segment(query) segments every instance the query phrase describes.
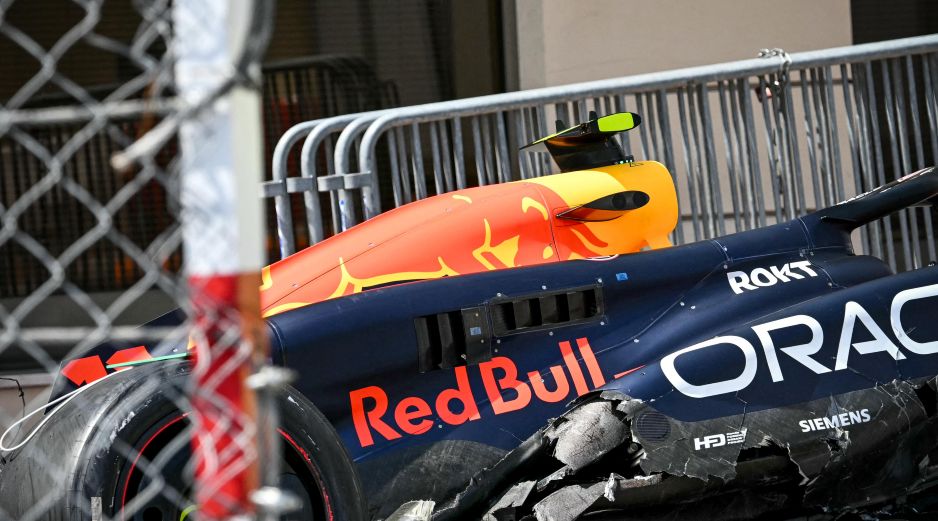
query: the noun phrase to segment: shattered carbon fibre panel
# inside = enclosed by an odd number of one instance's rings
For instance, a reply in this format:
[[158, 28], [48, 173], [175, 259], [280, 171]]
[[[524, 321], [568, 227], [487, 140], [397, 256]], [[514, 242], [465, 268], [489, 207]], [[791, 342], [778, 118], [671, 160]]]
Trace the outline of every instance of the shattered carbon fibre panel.
[[533, 509], [538, 521], [573, 521], [581, 515], [600, 498], [604, 496], [606, 485], [603, 481], [588, 485], [575, 485], [562, 488], [536, 504]]
[[[928, 468], [929, 457], [938, 447], [938, 419], [926, 409], [916, 388], [923, 386], [923, 381], [915, 385], [905, 382], [895, 382], [876, 388], [881, 392], [877, 397], [866, 396], [864, 404], [877, 399], [882, 402], [868, 428], [835, 430], [827, 440], [831, 453], [831, 459], [815, 480], [807, 485], [805, 501], [810, 504], [861, 504], [879, 501], [916, 489], [916, 484], [934, 476], [934, 467]], [[855, 407], [857, 402], [847, 402], [851, 397], [838, 404], [843, 408]]]
[[536, 481], [524, 481], [515, 484], [489, 510], [483, 518], [483, 521], [510, 521], [516, 519], [518, 510], [522, 507], [536, 485]]
[[[849, 231], [877, 216], [938, 194], [938, 172], [928, 171], [864, 198], [785, 223], [684, 246], [643, 253], [524, 267], [387, 287], [278, 314], [269, 319], [273, 349], [287, 366], [304, 371], [297, 385], [335, 426], [356, 464], [374, 513], [413, 499], [433, 499], [439, 506], [434, 519], [480, 519], [516, 484], [529, 482], [491, 514], [533, 516], [533, 506], [566, 487], [603, 484], [602, 496], [584, 512], [600, 507], [611, 490], [613, 508], [654, 509], [667, 497], [679, 502], [700, 493], [710, 499], [741, 482], [742, 467], [753, 468], [752, 487], [783, 486], [798, 503], [826, 485], [853, 487], [836, 500], [844, 503], [877, 501], [863, 490], [861, 461], [879, 464], [894, 490], [926, 487], [935, 460], [929, 417], [936, 401], [912, 383], [938, 374], [938, 266], [893, 275], [881, 260], [852, 254]], [[614, 474], [627, 481], [657, 475], [662, 483], [617, 494], [606, 480]], [[458, 317], [469, 308], [511, 334], [470, 327], [441, 317]], [[487, 363], [460, 353], [469, 340], [491, 347]], [[470, 442], [492, 449], [459, 453], [445, 449], [447, 442]], [[763, 465], [768, 459], [783, 462], [783, 484]], [[595, 288], [591, 305], [576, 291], [587, 286]], [[589, 308], [599, 321], [571, 321]], [[871, 423], [893, 432], [864, 434]], [[889, 452], [906, 453], [906, 462], [891, 461]], [[420, 320], [437, 316], [435, 333]]]
[[[773, 447], [783, 448], [802, 474], [807, 503], [830, 505], [863, 504], [894, 495], [922, 476], [921, 457], [938, 446], [935, 418], [927, 418], [927, 412], [912, 383], [895, 381], [872, 388], [777, 409], [698, 422], [670, 421], [671, 433], [664, 439], [654, 439], [644, 436], [632, 421], [632, 435], [646, 450], [640, 465], [646, 473], [662, 473], [706, 479], [713, 477], [726, 481], [735, 477], [740, 453], [746, 449]], [[624, 401], [617, 407], [633, 419], [654, 410], [648, 404]]]
[[435, 505], [434, 501], [424, 500], [415, 500], [402, 505], [389, 516], [384, 521], [430, 521]]
[[[370, 461], [363, 467], [368, 471], [361, 474], [362, 481], [372, 492], [373, 496], [371, 516], [378, 518], [389, 515], [394, 508], [410, 500], [453, 496], [465, 487], [464, 474], [472, 475], [476, 468], [493, 466], [505, 453], [490, 446], [469, 441], [450, 440], [434, 443], [418, 449], [404, 450]], [[450, 469], [447, 474], [442, 475], [437, 471], [441, 468]]]
[[[681, 422], [664, 416], [647, 403], [607, 391], [581, 404], [534, 435], [526, 444], [554, 448], [537, 452], [541, 457], [555, 460], [554, 469], [538, 480], [524, 479], [496, 494], [485, 517], [487, 521], [518, 519], [531, 514], [540, 521], [567, 521], [593, 511], [624, 510], [633, 518], [707, 519], [718, 513], [724, 519], [744, 519], [778, 510], [817, 507], [822, 511], [861, 508], [913, 493], [938, 479], [938, 469], [926, 455], [938, 453], [938, 382], [934, 379], [911, 382], [899, 381], [779, 409], [698, 422]], [[594, 425], [600, 434], [584, 435]], [[611, 440], [618, 440], [619, 447], [610, 447]], [[697, 501], [706, 507], [694, 509]], [[628, 431], [623, 438], [621, 426]]]
[[601, 511], [617, 511], [615, 519], [627, 519], [631, 521], [672, 519], [684, 521], [691, 520], [713, 520], [752, 519], [758, 516], [779, 510], [796, 502], [801, 496], [783, 493], [783, 489], [743, 489], [743, 483], [724, 488], [694, 478], [657, 475], [626, 478], [613, 474], [607, 478], [590, 483], [571, 484], [553, 493], [536, 504], [533, 509], [537, 521], [554, 521], [578, 519], [583, 513]]
[[[725, 433], [729, 431], [739, 431], [741, 427], [741, 417], [728, 417], [704, 422], [690, 423], [680, 422], [669, 418], [646, 403], [636, 400], [626, 400], [619, 403], [617, 409], [631, 418], [632, 438], [644, 447], [644, 454], [640, 462], [642, 468], [647, 474], [659, 473], [700, 478], [704, 480], [711, 476], [726, 480], [735, 476], [735, 465], [743, 444], [722, 444], [709, 450], [704, 455], [694, 449], [694, 438], [702, 433]], [[647, 427], [650, 423], [654, 428]]]
[[605, 401], [591, 401], [573, 410], [548, 428], [546, 432], [547, 438], [555, 442], [554, 457], [574, 472], [603, 456], [620, 445], [628, 439], [629, 433], [627, 424], [616, 412], [612, 403]]

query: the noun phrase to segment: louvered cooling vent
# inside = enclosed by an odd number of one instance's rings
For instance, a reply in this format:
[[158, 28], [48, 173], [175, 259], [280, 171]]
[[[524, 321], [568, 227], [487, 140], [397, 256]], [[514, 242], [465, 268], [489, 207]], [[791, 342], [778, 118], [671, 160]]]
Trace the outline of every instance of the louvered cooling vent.
[[494, 334], [500, 336], [585, 322], [595, 320], [603, 315], [601, 286], [586, 287], [547, 292], [516, 298], [493, 301], [490, 305]]
[[415, 319], [415, 326], [418, 342], [418, 367], [420, 372], [426, 372], [430, 370], [475, 364], [491, 359], [491, 334], [483, 307], [477, 307], [419, 317]]

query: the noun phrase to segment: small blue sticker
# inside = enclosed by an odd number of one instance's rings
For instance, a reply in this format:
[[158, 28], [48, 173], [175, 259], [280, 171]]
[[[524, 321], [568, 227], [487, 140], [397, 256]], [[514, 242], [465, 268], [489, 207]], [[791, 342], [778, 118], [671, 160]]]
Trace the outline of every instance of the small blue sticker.
[[616, 274], [616, 280], [619, 281], [627, 281], [629, 277], [627, 273], [623, 272]]
[[470, 330], [470, 335], [472, 336], [476, 336], [481, 335], [482, 332], [481, 327], [471, 327]]

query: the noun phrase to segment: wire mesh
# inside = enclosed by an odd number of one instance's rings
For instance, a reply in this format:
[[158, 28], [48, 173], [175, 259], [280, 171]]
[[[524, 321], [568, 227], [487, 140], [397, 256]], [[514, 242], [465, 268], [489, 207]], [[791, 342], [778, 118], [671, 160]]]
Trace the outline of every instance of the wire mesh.
[[[181, 44], [181, 9], [204, 28], [228, 21], [228, 3], [151, 0], [125, 3], [84, 0], [60, 3], [0, 1], [0, 53], [11, 67], [0, 89], [0, 271], [5, 292], [0, 298], [0, 357], [4, 382], [0, 411], [0, 519], [218, 519], [252, 515], [256, 509], [249, 493], [276, 477], [280, 456], [275, 434], [276, 415], [266, 409], [259, 425], [255, 392], [244, 381], [266, 361], [257, 310], [233, 307], [230, 289], [257, 294], [260, 272], [226, 284], [193, 268], [192, 233], [224, 259], [238, 242], [227, 227], [212, 226], [227, 193], [191, 186], [192, 146], [187, 158], [179, 132], [197, 135], [208, 154], [232, 129], [204, 123], [226, 108], [235, 89], [259, 90], [258, 64], [272, 21], [270, 2], [246, 3], [249, 26], [229, 39], [208, 30]], [[179, 87], [179, 58], [218, 44], [229, 46], [223, 73], [202, 79], [201, 90], [182, 92]], [[213, 174], [221, 187], [232, 173], [221, 164]], [[49, 8], [61, 10], [52, 20], [42, 15]], [[271, 468], [259, 467], [259, 460], [271, 462]], [[22, 374], [30, 366], [42, 371]]]

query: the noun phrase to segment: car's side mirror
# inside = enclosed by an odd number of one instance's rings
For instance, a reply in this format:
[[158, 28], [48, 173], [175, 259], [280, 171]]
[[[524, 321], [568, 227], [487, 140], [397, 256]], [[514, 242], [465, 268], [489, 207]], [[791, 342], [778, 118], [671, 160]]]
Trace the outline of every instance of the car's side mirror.
[[561, 121], [557, 122], [559, 131], [527, 145], [521, 150], [550, 153], [562, 172], [588, 169], [625, 163], [627, 158], [613, 137], [616, 133], [633, 129], [641, 123], [641, 117], [637, 114], [629, 112], [616, 113], [601, 117], [597, 117], [595, 112], [590, 112], [590, 121], [565, 129]]

